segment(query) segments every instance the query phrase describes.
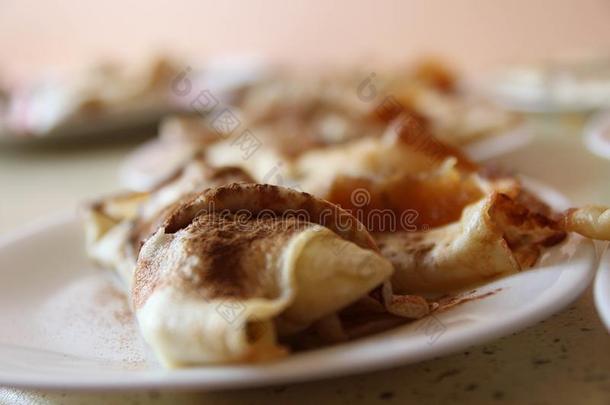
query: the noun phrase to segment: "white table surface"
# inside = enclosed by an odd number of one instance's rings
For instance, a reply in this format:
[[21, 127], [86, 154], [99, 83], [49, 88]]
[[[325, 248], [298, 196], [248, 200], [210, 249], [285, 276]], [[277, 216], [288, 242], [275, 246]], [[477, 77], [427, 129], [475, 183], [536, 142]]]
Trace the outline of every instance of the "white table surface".
[[[610, 404], [610, 336], [596, 316], [590, 289], [572, 305], [564, 311], [526, 330], [481, 346], [476, 346], [450, 356], [390, 370], [343, 378], [276, 387], [212, 393], [147, 391], [143, 392], [101, 393], [40, 392], [0, 388], [0, 404], [208, 404], [250, 403], [255, 404], [366, 403], [445, 403]], [[0, 234], [19, 228], [23, 224], [50, 214], [75, 207], [79, 201], [117, 189], [117, 165], [134, 144], [92, 148], [79, 148], [27, 151], [0, 151]], [[530, 146], [497, 159], [498, 163], [545, 182], [564, 192], [575, 204], [592, 203], [610, 204], [610, 162], [590, 154], [582, 145], [580, 119], [537, 118], [536, 135]]]

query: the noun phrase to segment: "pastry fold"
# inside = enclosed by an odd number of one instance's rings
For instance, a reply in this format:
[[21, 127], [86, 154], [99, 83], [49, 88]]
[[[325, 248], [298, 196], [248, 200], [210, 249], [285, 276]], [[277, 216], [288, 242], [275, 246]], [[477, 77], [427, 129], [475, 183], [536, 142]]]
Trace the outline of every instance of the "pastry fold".
[[390, 260], [396, 269], [391, 281], [396, 292], [401, 293], [450, 293], [501, 276], [513, 274], [534, 265], [545, 247], [550, 247], [562, 241], [566, 235], [559, 223], [541, 214], [531, 211], [505, 194], [494, 192], [477, 202], [466, 207], [458, 221], [425, 231], [385, 233], [374, 234], [384, 256]]
[[281, 356], [287, 351], [278, 341], [278, 337], [294, 335], [319, 320], [332, 315], [364, 296], [392, 275], [392, 265], [378, 253], [370, 234], [350, 214], [327, 202], [286, 188], [255, 184], [233, 184], [209, 190], [191, 197], [168, 212], [162, 225], [142, 246], [133, 283], [133, 303], [144, 337], [164, 364], [170, 366], [204, 363], [218, 363], [256, 361]]

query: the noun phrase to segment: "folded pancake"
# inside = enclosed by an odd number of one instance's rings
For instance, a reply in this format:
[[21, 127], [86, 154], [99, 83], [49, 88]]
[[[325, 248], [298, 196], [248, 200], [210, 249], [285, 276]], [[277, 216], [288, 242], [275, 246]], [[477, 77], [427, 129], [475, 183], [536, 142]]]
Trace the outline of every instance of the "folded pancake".
[[521, 120], [516, 114], [511, 113], [488, 101], [470, 96], [457, 94], [448, 94], [425, 87], [413, 86], [408, 89], [402, 89], [403, 93], [396, 95], [398, 101], [410, 111], [415, 111], [421, 117], [421, 121], [435, 136], [451, 145], [465, 145], [488, 136], [505, 132], [516, 127]]
[[543, 215], [531, 211], [506, 195], [494, 192], [490, 195], [465, 208], [459, 220], [427, 231], [384, 233], [378, 233], [374, 235], [383, 255], [391, 261], [395, 268], [392, 283], [395, 291], [399, 293], [450, 293], [501, 276], [513, 274], [534, 265], [544, 248], [552, 246], [562, 241], [566, 235], [559, 223]]
[[[238, 127], [229, 129], [219, 141], [202, 148], [210, 164], [217, 166], [232, 165], [244, 167], [259, 183], [290, 184], [294, 160], [305, 153], [371, 136], [378, 137], [385, 131], [386, 123], [371, 118], [367, 112], [369, 106], [358, 99], [355, 89], [358, 84], [341, 77], [306, 79], [277, 75], [272, 78], [263, 80], [245, 89], [235, 101], [231, 113], [240, 120]], [[217, 128], [215, 116], [200, 120], [207, 128]], [[195, 138], [204, 132], [191, 126]], [[279, 171], [278, 176], [273, 175]]]
[[[257, 361], [276, 358], [312, 339], [318, 343], [338, 342], [385, 329], [430, 313], [430, 304], [418, 294], [445, 294], [534, 266], [544, 249], [563, 241], [567, 230], [598, 238], [610, 238], [608, 210], [592, 206], [555, 215], [549, 207], [522, 188], [513, 176], [494, 173], [471, 162], [457, 149], [438, 140], [433, 134], [451, 130], [473, 134], [468, 109], [454, 108], [452, 97], [459, 97], [453, 78], [434, 67], [416, 74], [405, 87], [395, 87], [401, 106], [383, 114], [341, 95], [344, 89], [331, 83], [286, 92], [273, 86], [245, 89], [239, 97], [244, 123], [234, 134], [214, 132], [213, 123], [203, 120], [176, 120], [165, 124], [166, 141], [192, 144], [194, 161], [148, 193], [133, 193], [106, 199], [87, 209], [87, 242], [89, 254], [97, 261], [118, 271], [130, 290], [133, 305], [144, 337], [163, 364], [172, 367], [195, 364]], [[313, 193], [316, 197], [283, 187], [257, 183], [288, 185]]]
[[328, 317], [364, 296], [388, 279], [393, 270], [391, 264], [379, 254], [369, 233], [353, 216], [330, 203], [290, 189], [270, 185], [250, 184], [234, 184], [197, 193], [171, 209], [159, 229], [142, 245], [133, 284], [133, 302], [143, 335], [163, 363], [169, 367], [193, 364], [256, 361], [282, 356], [287, 351], [278, 342], [278, 336], [289, 336], [304, 330], [316, 321]]
[[219, 168], [212, 168], [199, 159], [195, 159], [169, 179], [150, 192], [144, 193], [127, 193], [103, 199], [85, 207], [83, 211], [86, 234], [86, 246], [88, 255], [96, 262], [104, 267], [114, 269], [120, 276], [127, 286], [131, 285], [131, 281], [141, 243], [148, 237], [157, 223], [160, 215], [163, 211], [189, 193], [203, 190], [210, 187], [237, 182], [253, 182], [251, 178], [240, 169], [231, 167]]
[[458, 166], [455, 158], [450, 158], [433, 170], [411, 173], [407, 171], [375, 177], [357, 176], [337, 176], [323, 197], [349, 211], [371, 231], [384, 256], [390, 260], [396, 269], [391, 283], [396, 294], [445, 293], [458, 290], [503, 275], [511, 274], [534, 265], [543, 248], [559, 243], [565, 236], [564, 227], [559, 217], [545, 204], [522, 187], [516, 178], [496, 170], [468, 170]]
[[371, 179], [375, 181], [401, 175], [414, 175], [436, 170], [443, 166], [447, 160], [452, 159], [456, 168], [467, 173], [479, 168], [458, 150], [439, 141], [408, 115], [401, 114], [391, 122], [382, 136], [363, 138], [346, 144], [314, 151], [302, 155], [296, 164], [295, 173], [297, 183], [305, 190], [319, 196], [326, 196], [337, 177], [355, 177]]
[[445, 65], [436, 60], [423, 60], [408, 71], [387, 76], [385, 82], [381, 84], [384, 93], [393, 97], [394, 104], [409, 112], [438, 139], [451, 145], [465, 145], [484, 137], [504, 132], [516, 127], [521, 120], [518, 114], [512, 113], [489, 101], [464, 91], [458, 84], [458, 76]]
[[[411, 66], [377, 75], [361, 71], [352, 71], [311, 77], [278, 73], [253, 82], [237, 91], [231, 101], [228, 115], [223, 115], [226, 106], [217, 106], [207, 114], [196, 118], [170, 118], [161, 126], [161, 141], [171, 144], [177, 156], [160, 165], [169, 166], [168, 172], [191, 155], [204, 153], [212, 166], [230, 165], [244, 167], [258, 182], [284, 185], [301, 184], [305, 181], [291, 178], [304, 172], [293, 166], [296, 160], [312, 151], [315, 156], [307, 161], [303, 170], [317, 167], [315, 152], [329, 148], [334, 148], [367, 138], [379, 138], [387, 131], [389, 123], [402, 114], [408, 115], [431, 135], [452, 145], [460, 145], [480, 136], [501, 131], [514, 126], [515, 116], [478, 100], [471, 101], [467, 94], [460, 91], [455, 74], [443, 64], [433, 60], [425, 60]], [[282, 181], [270, 174], [278, 165]], [[159, 167], [156, 177], [167, 173]], [[223, 117], [228, 118], [229, 125], [222, 125]], [[300, 187], [307, 191], [317, 191], [306, 187]]]
[[299, 166], [298, 161], [307, 154], [322, 152], [328, 148], [335, 148], [363, 139], [380, 137], [386, 127], [385, 123], [376, 122], [364, 117], [355, 117], [332, 110], [324, 110], [317, 107], [307, 108], [303, 105], [301, 108], [276, 117], [271, 121], [257, 121], [254, 125], [248, 126], [246, 131], [238, 131], [225, 139], [206, 148], [204, 153], [210, 164], [217, 166], [234, 165], [242, 167], [252, 174], [258, 182], [282, 185], [298, 183]]
[[[321, 78], [312, 80], [281, 77], [261, 82], [245, 90], [232, 112], [239, 119], [239, 126], [212, 142], [209, 135], [215, 124], [207, 118], [199, 120], [201, 125], [181, 125], [182, 129], [191, 128], [186, 131], [174, 131], [193, 135], [181, 137], [204, 154], [212, 166], [233, 165], [243, 167], [259, 182], [283, 185], [300, 185], [303, 190], [316, 193], [317, 189], [308, 187], [312, 178], [318, 177], [321, 160], [332, 164], [329, 172], [333, 173], [341, 167], [346, 166], [342, 173], [353, 169], [368, 170], [368, 165], [377, 168], [381, 156], [391, 154], [388, 164], [381, 165], [382, 170], [391, 168], [399, 156], [404, 157], [405, 153], [395, 153], [394, 148], [411, 150], [400, 166], [419, 171], [431, 156], [438, 162], [450, 155], [459, 157], [460, 165], [464, 159], [458, 150], [435, 140], [434, 125], [429, 125], [415, 109], [402, 106], [387, 113], [382, 101], [402, 87], [392, 84], [393, 80], [381, 80], [378, 98], [375, 102], [361, 100], [358, 90], [362, 75], [346, 75], [341, 77]], [[399, 80], [432, 89], [440, 94], [453, 94], [454, 84], [450, 74], [437, 64], [429, 64], [415, 70]], [[379, 139], [391, 133], [399, 133], [398, 140], [388, 138], [379, 145]], [[419, 132], [413, 136], [415, 123], [419, 126]], [[200, 138], [203, 142], [191, 141]]]

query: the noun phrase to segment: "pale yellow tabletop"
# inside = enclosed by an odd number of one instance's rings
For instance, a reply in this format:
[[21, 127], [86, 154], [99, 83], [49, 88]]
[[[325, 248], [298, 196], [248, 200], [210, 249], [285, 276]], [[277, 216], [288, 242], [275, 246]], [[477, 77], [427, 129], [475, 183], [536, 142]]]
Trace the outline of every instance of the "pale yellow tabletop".
[[[482, 346], [476, 346], [450, 356], [395, 369], [330, 380], [249, 390], [210, 393], [182, 392], [91, 393], [37, 392], [0, 388], [0, 404], [181, 404], [278, 403], [443, 403], [610, 404], [610, 336], [597, 317], [589, 289], [578, 301], [564, 311], [529, 329]], [[115, 189], [117, 182], [117, 165], [134, 145], [121, 145], [100, 148], [42, 151], [0, 152], [0, 233], [9, 232], [37, 218], [74, 207], [77, 202]], [[531, 146], [497, 159], [500, 164], [545, 182], [561, 190], [577, 204], [588, 202], [610, 204], [610, 161], [598, 158], [586, 151], [581, 141], [579, 119], [565, 119], [536, 120], [538, 129]]]

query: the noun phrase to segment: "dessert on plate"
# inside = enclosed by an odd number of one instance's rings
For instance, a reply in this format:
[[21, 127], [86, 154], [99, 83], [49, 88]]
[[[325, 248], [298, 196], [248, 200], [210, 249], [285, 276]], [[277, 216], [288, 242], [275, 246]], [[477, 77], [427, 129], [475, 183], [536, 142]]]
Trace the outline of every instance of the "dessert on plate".
[[300, 169], [294, 162], [305, 155], [345, 146], [358, 149], [384, 136], [400, 114], [409, 118], [408, 126], [417, 126], [449, 147], [475, 146], [481, 141], [513, 134], [523, 126], [520, 115], [505, 110], [475, 94], [445, 65], [434, 61], [422, 61], [414, 65], [380, 73], [352, 70], [313, 75], [298, 74], [276, 71], [232, 88], [228, 103], [222, 102], [223, 96], [205, 88], [195, 88], [195, 78], [179, 76], [174, 85], [190, 89], [189, 93], [180, 97], [182, 103], [189, 106], [194, 115], [169, 117], [162, 122], [158, 139], [140, 150], [126, 165], [125, 183], [131, 188], [145, 190], [167, 177], [195, 155], [202, 154], [214, 165], [247, 165], [250, 172], [259, 179], [275, 171], [282, 176], [291, 176]]
[[[132, 191], [102, 198], [84, 208], [87, 252], [95, 262], [120, 274], [143, 336], [161, 362], [168, 367], [271, 361], [298, 351], [340, 343], [393, 328], [434, 313], [448, 296], [489, 281], [533, 268], [546, 250], [561, 244], [570, 231], [596, 239], [610, 239], [609, 210], [603, 207], [586, 207], [557, 212], [524, 186], [515, 175], [471, 161], [457, 145], [446, 143], [405, 105], [384, 117], [356, 114], [343, 99], [322, 103], [317, 95], [300, 96], [287, 92], [285, 105], [280, 102], [282, 92], [272, 95], [277, 99], [268, 107], [261, 101], [242, 104], [255, 110], [251, 132], [261, 143], [255, 151], [244, 157], [238, 134], [214, 133], [202, 120], [169, 122], [163, 130], [194, 146], [186, 161], [145, 192]], [[420, 73], [415, 82], [433, 79], [438, 92], [453, 91], [451, 80], [437, 72]], [[315, 124], [334, 114], [350, 125], [329, 128]]]

